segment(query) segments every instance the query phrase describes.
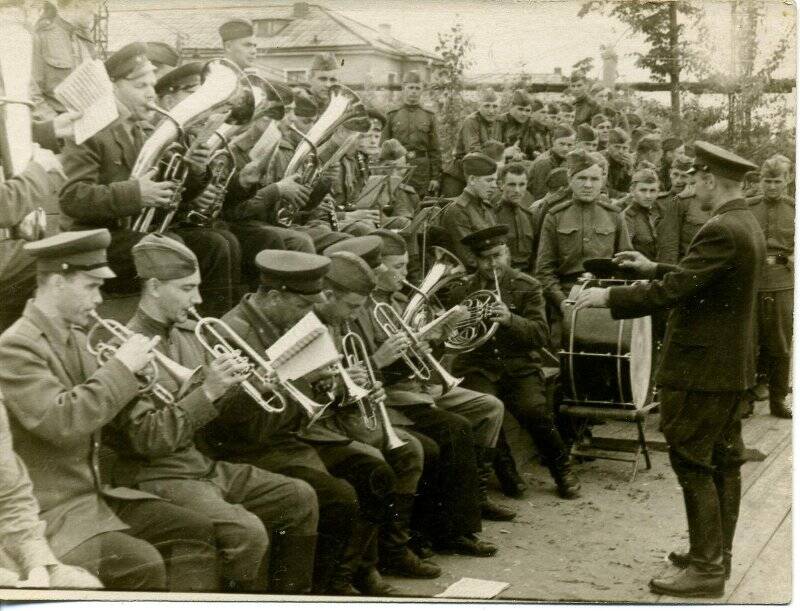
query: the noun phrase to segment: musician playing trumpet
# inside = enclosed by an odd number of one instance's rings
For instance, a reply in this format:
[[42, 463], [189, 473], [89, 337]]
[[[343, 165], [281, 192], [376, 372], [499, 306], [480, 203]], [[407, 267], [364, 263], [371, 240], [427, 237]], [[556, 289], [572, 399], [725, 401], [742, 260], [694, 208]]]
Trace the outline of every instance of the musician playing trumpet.
[[236, 353], [224, 352], [214, 357], [199, 343], [190, 314], [200, 303], [200, 274], [196, 257], [184, 244], [158, 234], [149, 234], [133, 248], [133, 259], [143, 287], [138, 309], [126, 326], [132, 331], [159, 340], [159, 350], [174, 361], [198, 372], [190, 380], [176, 380], [161, 367], [158, 381], [175, 396], [175, 402], [141, 401], [122, 411], [110, 426], [119, 458], [112, 470], [116, 482], [144, 490], [184, 507], [191, 507], [212, 520], [222, 559], [221, 570], [225, 591], [298, 593], [310, 592], [318, 516], [316, 494], [307, 483], [252, 466], [208, 459], [195, 445], [196, 433], [222, 413], [242, 409], [241, 405], [251, 400], [238, 388], [248, 375]]
[[[554, 424], [552, 409], [547, 403], [539, 349], [547, 345], [549, 332], [545, 311], [545, 302], [541, 285], [536, 279], [512, 268], [508, 239], [508, 226], [498, 225], [474, 232], [461, 240], [472, 252], [477, 262], [477, 272], [463, 279], [462, 286], [452, 291], [451, 298], [457, 300], [483, 289], [495, 292], [496, 299], [474, 317], [482, 318], [487, 330], [496, 322], [496, 331], [475, 349], [457, 355], [453, 364], [453, 374], [464, 377], [462, 387], [499, 397], [530, 434], [557, 486], [558, 494], [563, 498], [577, 498], [580, 486], [569, 465], [569, 451]], [[468, 324], [479, 325], [477, 319]]]

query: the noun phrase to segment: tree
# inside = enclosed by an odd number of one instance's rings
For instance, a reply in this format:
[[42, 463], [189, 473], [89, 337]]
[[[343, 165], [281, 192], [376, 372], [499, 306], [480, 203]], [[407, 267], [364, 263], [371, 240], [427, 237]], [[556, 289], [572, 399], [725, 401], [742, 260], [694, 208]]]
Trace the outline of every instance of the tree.
[[595, 11], [615, 17], [628, 26], [633, 32], [643, 35], [650, 49], [645, 53], [637, 53], [636, 65], [650, 71], [655, 81], [664, 82], [669, 78], [670, 85], [672, 117], [673, 125], [677, 125], [680, 118], [680, 78], [684, 55], [687, 47], [683, 37], [685, 25], [679, 22], [679, 17], [697, 17], [702, 11], [688, 1], [682, 0], [633, 2], [628, 0], [591, 0], [584, 3], [578, 13], [579, 18], [591, 12]]
[[594, 58], [590, 57], [586, 57], [573, 64], [570, 76], [570, 80], [582, 79], [586, 79], [589, 73], [594, 70]]

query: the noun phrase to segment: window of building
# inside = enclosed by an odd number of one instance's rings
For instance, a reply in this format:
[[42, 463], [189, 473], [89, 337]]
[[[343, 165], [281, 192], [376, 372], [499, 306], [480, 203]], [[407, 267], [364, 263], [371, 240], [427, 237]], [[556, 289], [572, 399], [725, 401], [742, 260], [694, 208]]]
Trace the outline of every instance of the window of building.
[[286, 82], [302, 82], [307, 81], [307, 74], [306, 70], [286, 70]]
[[257, 37], [267, 38], [276, 35], [286, 27], [290, 20], [286, 19], [272, 18], [274, 19], [260, 19], [254, 21], [255, 33]]

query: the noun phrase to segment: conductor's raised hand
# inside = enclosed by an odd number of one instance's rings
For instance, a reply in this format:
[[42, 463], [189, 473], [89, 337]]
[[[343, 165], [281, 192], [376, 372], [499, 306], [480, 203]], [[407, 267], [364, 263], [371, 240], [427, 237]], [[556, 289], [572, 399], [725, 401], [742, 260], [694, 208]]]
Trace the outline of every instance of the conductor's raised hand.
[[147, 207], [166, 208], [170, 207], [177, 185], [171, 181], [154, 181], [153, 179], [157, 170], [155, 167], [138, 179], [142, 206]]
[[650, 261], [645, 255], [637, 251], [623, 251], [616, 254], [613, 259], [613, 263], [623, 269], [631, 270], [637, 272], [640, 276], [649, 277], [654, 273], [658, 263]]

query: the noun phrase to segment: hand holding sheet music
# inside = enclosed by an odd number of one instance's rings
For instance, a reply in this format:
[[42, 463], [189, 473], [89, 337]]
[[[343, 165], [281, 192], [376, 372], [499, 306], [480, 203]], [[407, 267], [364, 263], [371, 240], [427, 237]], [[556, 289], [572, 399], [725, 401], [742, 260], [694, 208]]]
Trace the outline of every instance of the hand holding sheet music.
[[87, 59], [71, 73], [55, 88], [54, 93], [67, 109], [80, 111], [83, 115], [74, 122], [75, 142], [80, 144], [114, 121], [119, 115], [112, 85], [102, 61], [98, 59]]

